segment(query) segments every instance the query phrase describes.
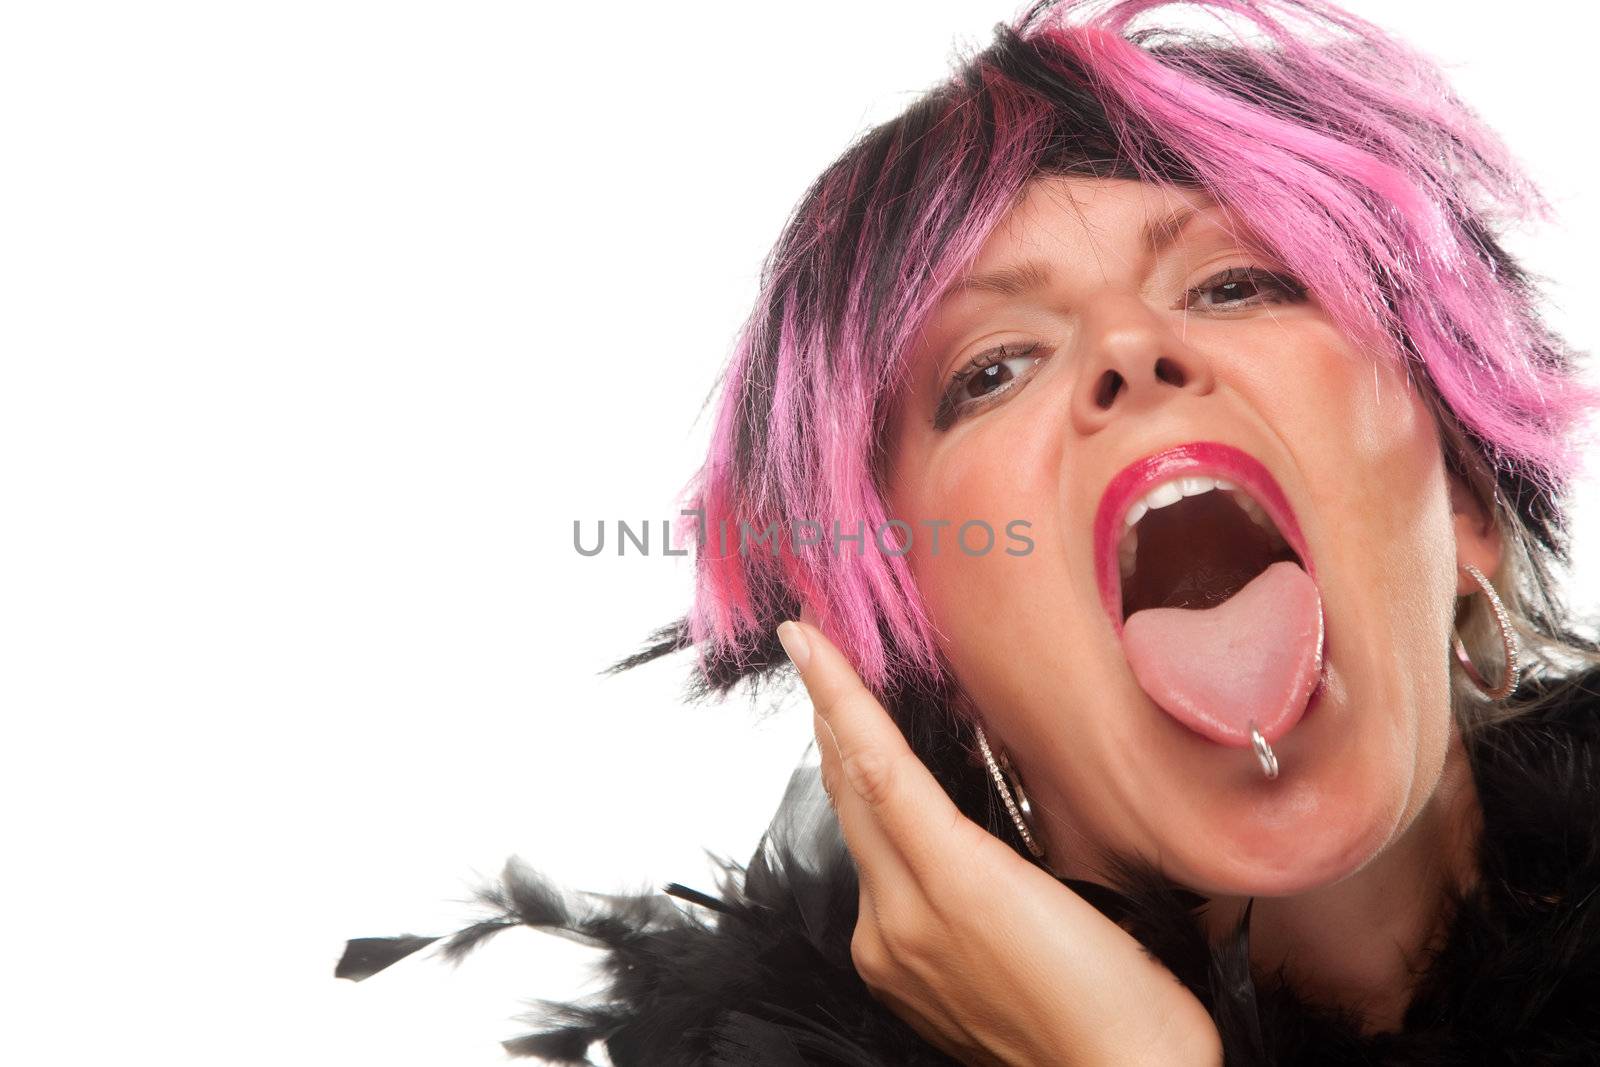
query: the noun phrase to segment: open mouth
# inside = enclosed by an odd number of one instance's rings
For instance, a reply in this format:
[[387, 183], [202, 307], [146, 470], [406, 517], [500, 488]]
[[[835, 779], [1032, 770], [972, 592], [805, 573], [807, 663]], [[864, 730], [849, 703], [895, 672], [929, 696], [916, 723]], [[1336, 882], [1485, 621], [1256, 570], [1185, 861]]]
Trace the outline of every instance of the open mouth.
[[1124, 621], [1137, 611], [1152, 607], [1209, 608], [1225, 601], [1274, 562], [1293, 561], [1314, 578], [1315, 569], [1292, 508], [1277, 481], [1258, 459], [1233, 446], [1214, 442], [1192, 442], [1161, 450], [1130, 464], [1109, 481], [1098, 506], [1093, 531], [1097, 578], [1104, 606], [1119, 634]]
[[1169, 448], [1134, 462], [1112, 479], [1101, 498], [1094, 525], [1097, 578], [1103, 602], [1136, 680], [1156, 705], [1184, 725], [1219, 745], [1244, 746], [1257, 734], [1269, 743], [1293, 727], [1304, 713], [1321, 675], [1324, 637], [1321, 596], [1303, 536], [1284, 492], [1263, 464], [1242, 450], [1215, 442], [1196, 442]]
[[1304, 564], [1265, 509], [1247, 491], [1226, 480], [1203, 476], [1181, 477], [1160, 483], [1127, 511], [1117, 554], [1121, 591], [1119, 623], [1138, 611], [1150, 608], [1208, 609], [1224, 602], [1277, 561], [1289, 561], [1304, 569]]

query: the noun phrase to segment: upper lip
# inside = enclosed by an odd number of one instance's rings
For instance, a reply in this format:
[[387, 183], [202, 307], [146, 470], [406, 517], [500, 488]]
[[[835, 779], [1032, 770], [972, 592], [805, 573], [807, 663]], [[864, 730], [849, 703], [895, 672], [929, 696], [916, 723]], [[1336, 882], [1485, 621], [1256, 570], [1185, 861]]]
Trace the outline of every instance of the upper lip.
[[1281, 486], [1262, 462], [1240, 448], [1219, 442], [1187, 442], [1154, 452], [1128, 465], [1111, 479], [1100, 498], [1093, 527], [1096, 576], [1103, 604], [1119, 635], [1122, 627], [1122, 596], [1118, 546], [1123, 533], [1123, 520], [1129, 508], [1156, 484], [1184, 475], [1221, 477], [1237, 485], [1260, 504], [1314, 579], [1315, 568], [1295, 515]]

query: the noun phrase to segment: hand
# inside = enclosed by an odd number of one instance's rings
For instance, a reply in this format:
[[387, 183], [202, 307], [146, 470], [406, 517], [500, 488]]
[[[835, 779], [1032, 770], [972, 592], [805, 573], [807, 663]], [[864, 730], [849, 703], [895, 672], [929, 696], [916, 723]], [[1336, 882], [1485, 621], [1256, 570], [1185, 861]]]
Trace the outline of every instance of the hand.
[[778, 632], [813, 701], [824, 783], [860, 875], [859, 915], [851, 946], [854, 965], [874, 995], [936, 1047], [969, 1065], [1146, 1064], [1222, 1064], [1221, 1038], [1203, 1005], [1136, 940], [1074, 892], [960, 813], [838, 649], [811, 624], [785, 622]]

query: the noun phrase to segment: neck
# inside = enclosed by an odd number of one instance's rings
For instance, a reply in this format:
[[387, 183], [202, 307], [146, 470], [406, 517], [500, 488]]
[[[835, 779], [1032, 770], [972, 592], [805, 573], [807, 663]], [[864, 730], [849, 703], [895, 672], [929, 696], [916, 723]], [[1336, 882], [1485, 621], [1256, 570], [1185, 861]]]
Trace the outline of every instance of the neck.
[[[1476, 879], [1476, 846], [1481, 832], [1481, 811], [1467, 756], [1458, 732], [1453, 729], [1442, 779], [1430, 800], [1402, 837], [1362, 869], [1339, 882], [1291, 897], [1255, 898], [1250, 925], [1251, 967], [1263, 975], [1281, 971], [1298, 993], [1311, 1002], [1359, 1011], [1366, 1033], [1399, 1029], [1426, 954], [1437, 948], [1452, 917], [1445, 909], [1447, 887], [1469, 887]], [[1217, 896], [1206, 910], [1206, 923], [1214, 940], [1235, 928], [1247, 899]]]

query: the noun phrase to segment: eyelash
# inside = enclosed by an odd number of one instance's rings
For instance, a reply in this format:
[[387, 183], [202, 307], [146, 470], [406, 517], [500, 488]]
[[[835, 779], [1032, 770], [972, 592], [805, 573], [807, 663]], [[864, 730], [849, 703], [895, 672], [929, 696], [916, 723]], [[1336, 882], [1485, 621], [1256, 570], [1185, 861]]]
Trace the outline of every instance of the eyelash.
[[[1199, 307], [1227, 310], [1258, 305], [1296, 302], [1305, 299], [1308, 291], [1300, 282], [1287, 273], [1252, 267], [1230, 267], [1185, 291], [1176, 307], [1185, 312]], [[938, 402], [934, 417], [934, 429], [946, 429], [960, 419], [993, 403], [999, 398], [1013, 391], [1028, 379], [1044, 356], [1038, 356], [1027, 371], [982, 397], [958, 400], [957, 392], [980, 372], [1010, 360], [1032, 355], [1045, 347], [1041, 342], [1030, 342], [1018, 345], [1003, 344], [977, 354], [952, 375]], [[1257, 294], [1212, 305], [1199, 304], [1196, 299], [1210, 290], [1247, 281], [1255, 283], [1259, 289], [1275, 291], [1276, 295]]]
[[1044, 346], [1039, 342], [1028, 342], [1013, 350], [1012, 346], [1002, 345], [987, 350], [974, 357], [952, 376], [938, 403], [934, 418], [934, 428], [940, 430], [946, 429], [960, 418], [980, 408], [994, 402], [995, 398], [1011, 391], [1022, 377], [1016, 378], [983, 397], [962, 401], [956, 399], [958, 391], [978, 374], [991, 367], [998, 366], [1011, 359], [1029, 356]]
[[1196, 295], [1215, 288], [1244, 281], [1250, 281], [1259, 284], [1264, 283], [1277, 290], [1278, 296], [1257, 300], [1249, 298], [1228, 302], [1240, 306], [1252, 306], [1259, 303], [1282, 303], [1300, 301], [1308, 295], [1305, 286], [1288, 273], [1251, 266], [1247, 267], [1231, 267], [1216, 274], [1184, 293], [1179, 306], [1186, 311], [1195, 306], [1193, 299]]

